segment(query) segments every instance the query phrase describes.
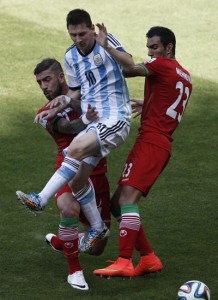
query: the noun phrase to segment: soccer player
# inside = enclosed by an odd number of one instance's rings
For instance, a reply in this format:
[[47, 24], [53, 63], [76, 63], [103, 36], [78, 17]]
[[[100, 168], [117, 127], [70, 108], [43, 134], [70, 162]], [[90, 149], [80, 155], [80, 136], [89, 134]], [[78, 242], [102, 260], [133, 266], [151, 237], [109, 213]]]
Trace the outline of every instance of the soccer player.
[[[117, 216], [118, 214], [116, 201], [119, 201], [121, 216], [119, 228], [119, 257], [114, 263], [105, 268], [96, 270], [92, 273], [96, 275], [109, 276], [135, 276], [161, 270], [163, 266], [160, 260], [154, 253], [144, 231], [142, 226], [138, 202], [142, 196], [146, 197], [158, 177], [167, 165], [171, 155], [171, 145], [173, 140], [172, 135], [182, 118], [192, 91], [192, 81], [189, 72], [181, 66], [175, 57], [176, 39], [174, 34], [170, 29], [159, 26], [154, 26], [147, 33], [147, 41], [148, 55], [151, 59], [142, 63], [127, 67], [125, 64], [124, 74], [129, 77], [140, 76], [145, 76], [144, 101], [135, 100], [133, 112], [141, 113], [141, 122], [135, 143], [128, 156], [117, 188], [112, 199], [112, 210]], [[107, 42], [107, 30], [103, 24], [99, 24], [101, 39], [97, 41], [110, 53], [111, 49]], [[140, 252], [141, 257], [139, 262], [135, 269], [132, 263], [132, 255], [134, 247]]]
[[[78, 275], [82, 270], [78, 262], [78, 251], [69, 246], [69, 244], [73, 245], [75, 242], [71, 227], [70, 220], [74, 218], [80, 218], [80, 221], [84, 224], [85, 232], [89, 230], [90, 225], [85, 217], [83, 213], [79, 214], [80, 208], [78, 203], [74, 198], [69, 185], [66, 185], [55, 195], [57, 206], [60, 211], [59, 235], [49, 234], [46, 235], [46, 240], [52, 247], [55, 251], [63, 251], [63, 253], [67, 258], [69, 266], [69, 273], [71, 278], [76, 271]], [[79, 114], [72, 109], [67, 109], [57, 114], [59, 115], [51, 120], [41, 120], [40, 123], [52, 137], [57, 145], [58, 151], [56, 159], [55, 170], [59, 168], [64, 158], [63, 153], [64, 149], [67, 148], [70, 143], [75, 136], [75, 134], [87, 127], [79, 117]], [[38, 83], [46, 98], [50, 101], [59, 95], [70, 95], [71, 91], [67, 85], [61, 64], [56, 59], [48, 58], [43, 60], [35, 67], [34, 74]], [[106, 176], [107, 168], [107, 162], [105, 158], [103, 158], [94, 170], [90, 177], [95, 190], [97, 205], [103, 219], [108, 228], [110, 228], [110, 214], [109, 207], [110, 197], [109, 184]], [[103, 251], [107, 242], [107, 237], [102, 240], [99, 240], [94, 247], [90, 250], [90, 254], [96, 255], [100, 255]], [[39, 113], [46, 110], [48, 106], [44, 105], [38, 112]], [[70, 226], [65, 226], [67, 222]], [[80, 106], [76, 110], [80, 110]], [[82, 234], [80, 238], [84, 238]], [[71, 285], [75, 288], [74, 284]]]
[[[120, 66], [113, 58], [97, 41], [98, 35], [92, 22], [90, 16], [85, 10], [76, 9], [69, 12], [67, 16], [67, 28], [70, 36], [74, 43], [67, 51], [65, 55], [65, 68], [70, 88], [74, 88], [73, 94], [70, 97], [64, 96], [59, 97], [50, 102], [50, 106], [59, 104], [50, 111], [54, 115], [67, 107], [71, 107], [75, 101], [81, 97], [82, 121], [88, 126], [76, 136], [68, 147], [67, 154], [61, 166], [51, 178], [43, 189], [39, 194], [25, 194], [20, 191], [20, 199], [31, 211], [41, 212], [48, 203], [49, 199], [67, 183], [71, 182], [74, 195], [78, 202], [88, 211], [95, 215], [95, 230], [89, 231], [87, 238], [84, 239], [83, 244], [85, 250], [90, 248], [96, 239], [103, 237], [107, 234], [107, 229], [102, 221], [98, 216], [98, 210], [96, 204], [94, 190], [88, 179], [94, 168], [102, 157], [106, 156], [115, 148], [122, 144], [128, 136], [130, 128], [131, 118], [131, 108], [128, 89]], [[110, 46], [124, 65], [134, 64], [131, 57], [112, 34], [108, 34], [107, 38]], [[88, 109], [96, 110], [98, 114], [98, 120], [92, 122], [88, 119], [86, 114]], [[52, 116], [47, 110], [45, 114], [36, 116], [35, 121], [38, 122], [42, 117], [46, 119]], [[79, 233], [75, 231], [75, 236]]]

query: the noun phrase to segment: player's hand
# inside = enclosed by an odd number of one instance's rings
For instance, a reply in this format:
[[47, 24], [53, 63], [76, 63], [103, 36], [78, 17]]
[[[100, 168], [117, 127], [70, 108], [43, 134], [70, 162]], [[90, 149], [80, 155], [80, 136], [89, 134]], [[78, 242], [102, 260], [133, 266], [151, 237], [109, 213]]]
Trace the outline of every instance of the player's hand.
[[87, 111], [86, 113], [86, 117], [90, 122], [90, 123], [94, 121], [97, 121], [99, 119], [98, 112], [97, 112], [95, 107], [92, 107], [89, 103], [88, 105]]
[[51, 119], [55, 117], [59, 111], [59, 109], [57, 108], [52, 108], [54, 109], [49, 109], [41, 112], [37, 114], [34, 120], [34, 123], [37, 124], [41, 122], [42, 120], [46, 120]]
[[135, 118], [139, 116], [140, 115], [141, 115], [143, 103], [144, 102], [143, 100], [135, 99], [131, 99], [131, 104], [133, 113], [135, 114], [134, 117]]
[[59, 96], [52, 100], [47, 104], [47, 107], [51, 109], [51, 108], [58, 107], [59, 107], [59, 111], [60, 111], [66, 108], [70, 102], [70, 97], [64, 95], [60, 95], [62, 96]]
[[98, 27], [99, 31], [99, 33], [95, 35], [95, 38], [98, 43], [99, 44], [104, 48], [106, 48], [108, 45], [107, 34], [107, 30], [104, 24], [105, 23], [97, 23], [96, 26]]
[[34, 121], [35, 124], [41, 123], [40, 122], [43, 118], [45, 114], [46, 116], [46, 111], [44, 111], [39, 113], [35, 116]]

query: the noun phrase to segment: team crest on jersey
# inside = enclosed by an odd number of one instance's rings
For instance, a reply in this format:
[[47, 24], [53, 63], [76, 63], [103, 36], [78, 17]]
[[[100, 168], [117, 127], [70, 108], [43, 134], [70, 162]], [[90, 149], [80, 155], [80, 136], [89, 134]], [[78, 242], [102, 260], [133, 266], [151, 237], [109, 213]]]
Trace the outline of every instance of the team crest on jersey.
[[98, 54], [94, 55], [94, 59], [93, 57], [95, 65], [98, 66], [102, 65], [103, 63], [103, 59], [100, 53], [96, 53]]

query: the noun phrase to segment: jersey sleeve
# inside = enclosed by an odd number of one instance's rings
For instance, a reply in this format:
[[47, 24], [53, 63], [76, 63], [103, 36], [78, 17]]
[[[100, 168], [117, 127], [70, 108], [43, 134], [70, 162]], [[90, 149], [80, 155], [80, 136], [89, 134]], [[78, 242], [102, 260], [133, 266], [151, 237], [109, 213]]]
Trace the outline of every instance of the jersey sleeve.
[[120, 51], [125, 52], [126, 52], [122, 45], [120, 43], [113, 34], [109, 33], [108, 34], [108, 42], [110, 46]]
[[164, 64], [162, 60], [158, 58], [153, 58], [149, 60], [148, 60], [143, 63], [144, 67], [148, 70], [150, 76], [151, 75], [156, 75], [160, 74], [160, 72], [162, 73], [163, 68], [164, 70]]
[[68, 62], [68, 53], [66, 53], [64, 59], [64, 63], [65, 71], [67, 78], [69, 87], [72, 88], [76, 88], [80, 87], [80, 83], [76, 75], [75, 70], [71, 67], [70, 66]]

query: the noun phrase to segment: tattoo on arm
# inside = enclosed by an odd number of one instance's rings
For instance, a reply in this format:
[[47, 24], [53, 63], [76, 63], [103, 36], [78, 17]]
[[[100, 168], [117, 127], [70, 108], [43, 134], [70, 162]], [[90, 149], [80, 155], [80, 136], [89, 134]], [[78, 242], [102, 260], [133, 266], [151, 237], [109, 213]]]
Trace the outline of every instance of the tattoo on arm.
[[53, 131], [60, 133], [71, 134], [76, 134], [80, 132], [81, 131], [86, 128], [86, 126], [80, 118], [72, 121], [69, 121], [64, 118], [60, 117], [61, 118], [56, 119], [54, 123], [52, 125]]
[[76, 100], [71, 98], [70, 105], [71, 108], [75, 111], [80, 114], [82, 113], [81, 106], [81, 101], [80, 100]]

